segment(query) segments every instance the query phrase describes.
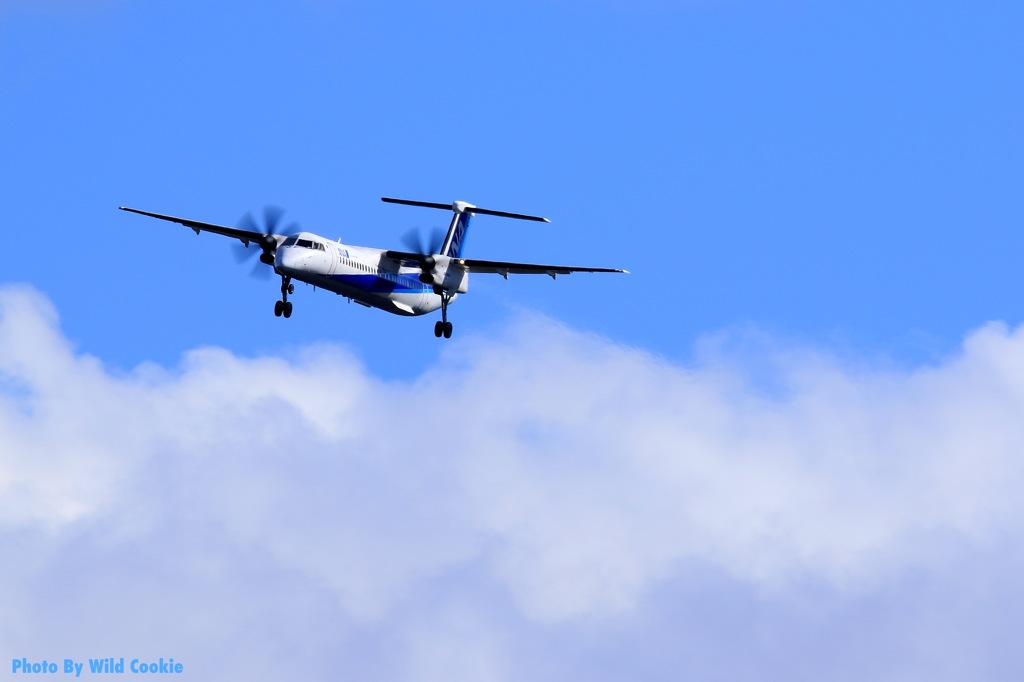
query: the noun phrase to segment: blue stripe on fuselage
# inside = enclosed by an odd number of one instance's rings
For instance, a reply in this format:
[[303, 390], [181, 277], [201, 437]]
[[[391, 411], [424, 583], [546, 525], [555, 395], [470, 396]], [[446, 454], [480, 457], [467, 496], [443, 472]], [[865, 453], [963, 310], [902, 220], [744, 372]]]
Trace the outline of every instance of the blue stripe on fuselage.
[[406, 294], [413, 294], [424, 293], [432, 289], [418, 280], [418, 276], [412, 275], [381, 273], [381, 275], [369, 274], [334, 274], [329, 277], [334, 280], [370, 293], [389, 294], [393, 293]]

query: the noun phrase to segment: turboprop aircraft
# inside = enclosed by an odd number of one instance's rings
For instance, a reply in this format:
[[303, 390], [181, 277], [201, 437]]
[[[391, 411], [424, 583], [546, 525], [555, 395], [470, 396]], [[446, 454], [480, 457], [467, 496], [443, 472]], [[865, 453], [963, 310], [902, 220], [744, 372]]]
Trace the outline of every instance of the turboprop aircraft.
[[238, 227], [229, 227], [165, 215], [121, 206], [122, 210], [184, 225], [198, 234], [205, 231], [237, 239], [247, 248], [253, 243], [261, 249], [259, 259], [281, 277], [281, 299], [275, 302], [274, 315], [290, 318], [294, 306], [287, 296], [294, 293], [293, 279], [328, 290], [360, 304], [403, 316], [417, 316], [441, 310], [441, 319], [435, 323], [434, 336], [451, 338], [453, 327], [447, 316], [448, 305], [460, 294], [467, 293], [470, 273], [496, 273], [507, 279], [509, 274], [543, 274], [551, 277], [576, 272], [600, 272], [627, 273], [621, 269], [530, 264], [462, 258], [462, 254], [471, 218], [475, 214], [549, 223], [547, 218], [481, 208], [462, 201], [445, 204], [382, 197], [383, 202], [452, 211], [453, 216], [446, 234], [427, 247], [420, 238], [407, 233], [406, 242], [411, 251], [401, 251], [348, 245], [300, 230], [288, 235], [276, 233], [283, 211], [274, 207], [265, 208], [262, 230], [250, 213], [245, 216]]

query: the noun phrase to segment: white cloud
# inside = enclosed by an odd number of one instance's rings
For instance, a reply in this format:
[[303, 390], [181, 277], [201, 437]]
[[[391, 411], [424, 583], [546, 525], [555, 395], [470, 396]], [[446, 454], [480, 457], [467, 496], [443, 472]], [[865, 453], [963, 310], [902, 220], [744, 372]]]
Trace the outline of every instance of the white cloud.
[[[6, 286], [0, 293], [0, 537], [5, 556], [22, 557], [0, 572], [0, 593], [19, 595], [0, 619], [0, 636], [20, 656], [176, 655], [204, 678], [223, 674], [268, 679], [298, 672], [314, 677], [444, 677], [447, 671], [484, 680], [523, 676], [513, 651], [555, 631], [574, 642], [574, 651], [545, 652], [550, 670], [580, 671], [601, 648], [629, 647], [617, 625], [655, 618], [667, 630], [697, 628], [686, 612], [660, 613], [651, 601], [710, 580], [725, 602], [743, 594], [771, 619], [783, 618], [811, 586], [853, 611], [922, 574], [957, 584], [971, 578], [960, 570], [978, 552], [1019, 566], [1022, 508], [1017, 492], [1024, 483], [1024, 332], [992, 324], [969, 335], [960, 354], [934, 367], [909, 370], [854, 368], [817, 350], [764, 343], [757, 373], [769, 368], [771, 385], [757, 383], [747, 360], [708, 340], [699, 366], [685, 367], [532, 317], [513, 324], [506, 337], [453, 340], [444, 359], [413, 382], [379, 381], [342, 347], [313, 347], [292, 358], [240, 358], [223, 349], [196, 349], [176, 368], [144, 366], [125, 376], [74, 350], [61, 332], [53, 306], [32, 288]], [[881, 671], [922, 668], [924, 653], [909, 654]], [[586, 640], [594, 627], [607, 629], [600, 643]]]

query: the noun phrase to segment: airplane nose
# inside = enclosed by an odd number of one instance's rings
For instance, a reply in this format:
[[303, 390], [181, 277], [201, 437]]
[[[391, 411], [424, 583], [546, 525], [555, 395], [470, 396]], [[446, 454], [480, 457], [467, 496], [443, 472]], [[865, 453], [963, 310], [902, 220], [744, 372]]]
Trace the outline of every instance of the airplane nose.
[[297, 269], [300, 265], [302, 259], [300, 255], [296, 253], [297, 249], [290, 247], [277, 248], [275, 256], [275, 264], [278, 268], [289, 269]]

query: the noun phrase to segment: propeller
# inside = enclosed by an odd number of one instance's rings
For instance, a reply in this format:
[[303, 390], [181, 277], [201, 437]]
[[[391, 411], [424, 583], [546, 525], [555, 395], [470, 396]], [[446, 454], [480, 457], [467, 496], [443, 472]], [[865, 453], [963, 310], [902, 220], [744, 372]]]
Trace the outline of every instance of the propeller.
[[[277, 241], [274, 237], [280, 224], [285, 209], [275, 206], [269, 205], [263, 208], [263, 222], [261, 226], [250, 211], [241, 218], [238, 224], [239, 229], [261, 233], [260, 239], [254, 241], [260, 247], [259, 262], [255, 264], [252, 273], [256, 276], [269, 276], [269, 272], [259, 267], [260, 263], [274, 266], [274, 256], [277, 246]], [[243, 262], [249, 259], [257, 253], [249, 249], [247, 245], [237, 244], [234, 251], [237, 262]], [[298, 231], [299, 226], [296, 222], [285, 228], [290, 232]]]
[[444, 241], [445, 233], [441, 228], [435, 226], [430, 232], [430, 243], [425, 243], [421, 231], [415, 227], [409, 230], [402, 236], [402, 241], [411, 251], [419, 256], [419, 265], [421, 269], [420, 281], [428, 284], [433, 281], [433, 271], [436, 264], [435, 255], [439, 254]]

